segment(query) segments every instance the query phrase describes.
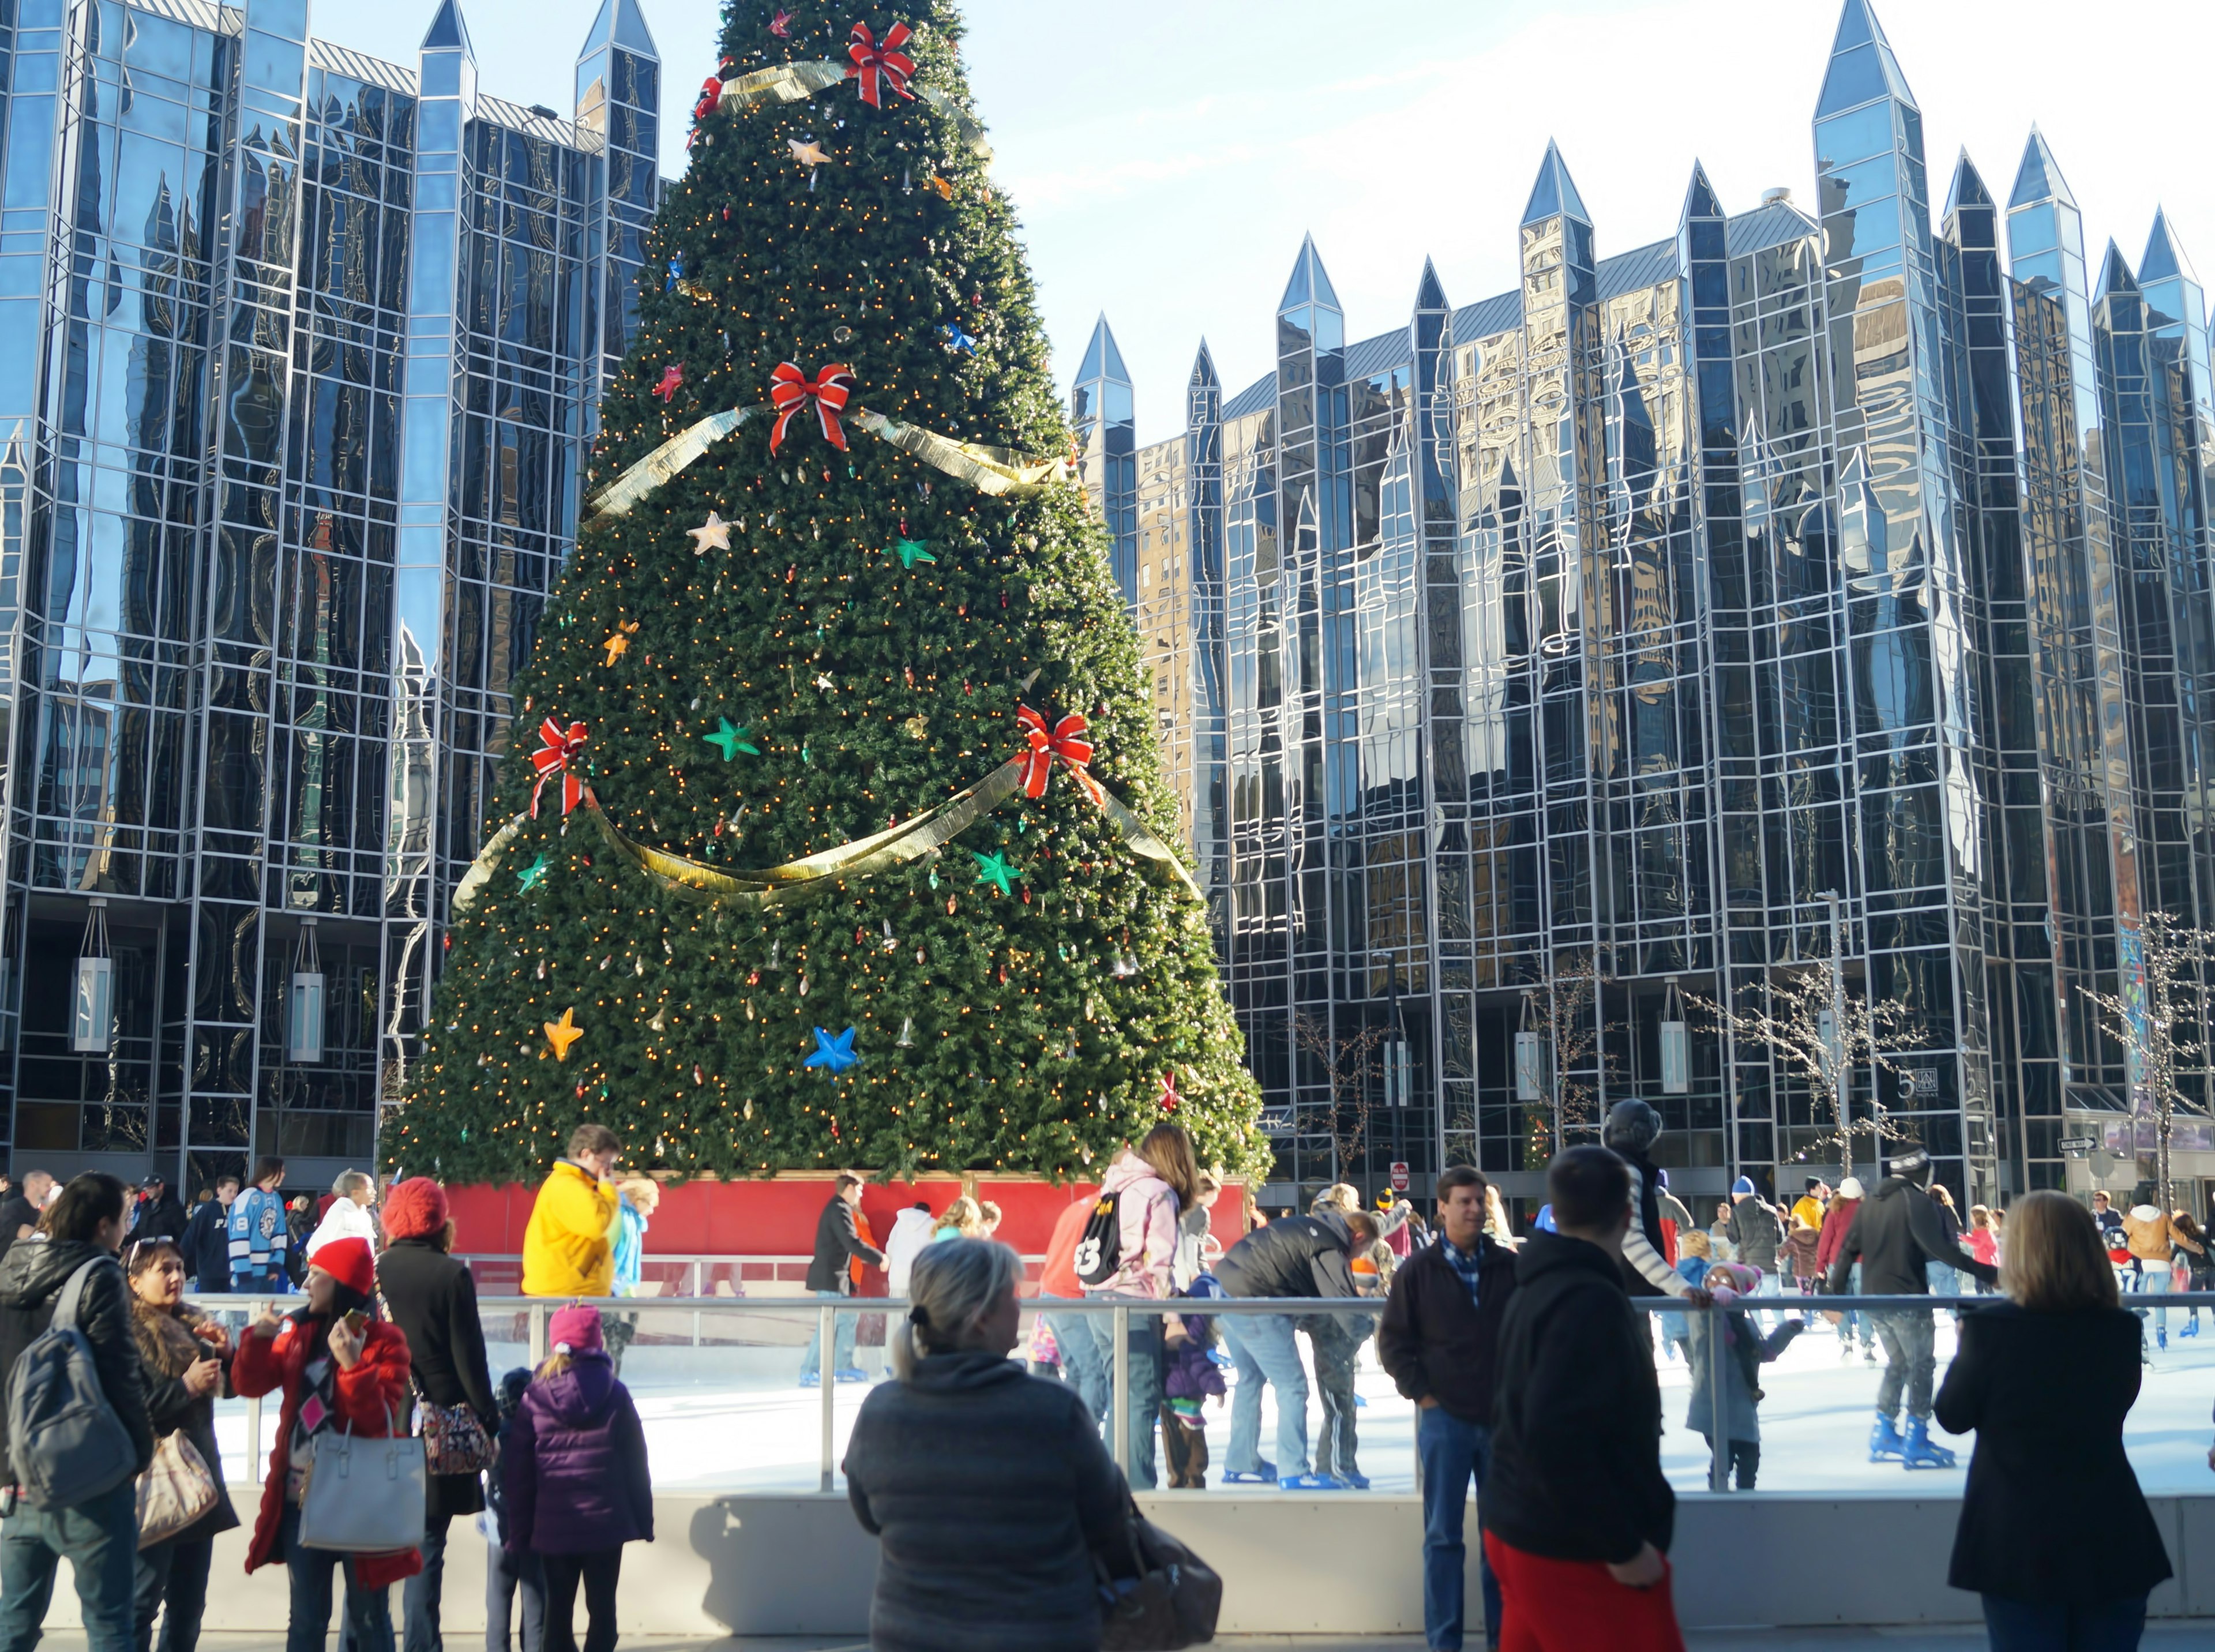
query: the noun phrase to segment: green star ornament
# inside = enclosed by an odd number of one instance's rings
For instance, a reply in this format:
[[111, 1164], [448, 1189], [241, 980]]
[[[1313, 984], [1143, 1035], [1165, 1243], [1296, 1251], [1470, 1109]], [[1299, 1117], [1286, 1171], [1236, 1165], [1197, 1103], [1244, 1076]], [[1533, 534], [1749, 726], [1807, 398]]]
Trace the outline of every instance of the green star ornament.
[[1002, 853], [997, 851], [989, 855], [971, 851], [978, 864], [977, 883], [994, 883], [1003, 895], [1012, 894], [1011, 884], [1020, 875], [1020, 869], [1007, 861]]
[[550, 868], [549, 857], [542, 851], [531, 865], [518, 874], [519, 883], [519, 893], [530, 892], [544, 878]]
[[905, 569], [911, 570], [917, 562], [935, 564], [937, 559], [926, 550], [926, 542], [900, 537], [896, 542], [894, 551], [899, 557]]
[[760, 756], [759, 748], [745, 739], [747, 730], [742, 726], [734, 725], [727, 718], [719, 718], [719, 731], [703, 737], [705, 742], [719, 746], [725, 762], [732, 760], [738, 752], [743, 752], [750, 755]]

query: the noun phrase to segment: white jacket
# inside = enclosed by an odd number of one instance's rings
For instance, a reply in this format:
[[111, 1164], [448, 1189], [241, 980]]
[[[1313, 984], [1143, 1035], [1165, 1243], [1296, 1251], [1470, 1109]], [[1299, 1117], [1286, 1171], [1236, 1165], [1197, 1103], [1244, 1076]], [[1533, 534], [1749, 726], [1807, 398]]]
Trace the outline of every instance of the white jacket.
[[361, 1237], [375, 1247], [379, 1236], [374, 1212], [356, 1203], [352, 1198], [342, 1196], [334, 1201], [320, 1224], [306, 1241], [303, 1254], [310, 1260], [323, 1244], [339, 1238]]
[[923, 1249], [932, 1243], [936, 1219], [928, 1210], [917, 1210], [911, 1206], [899, 1210], [884, 1248], [888, 1295], [895, 1299], [907, 1297], [914, 1262]]

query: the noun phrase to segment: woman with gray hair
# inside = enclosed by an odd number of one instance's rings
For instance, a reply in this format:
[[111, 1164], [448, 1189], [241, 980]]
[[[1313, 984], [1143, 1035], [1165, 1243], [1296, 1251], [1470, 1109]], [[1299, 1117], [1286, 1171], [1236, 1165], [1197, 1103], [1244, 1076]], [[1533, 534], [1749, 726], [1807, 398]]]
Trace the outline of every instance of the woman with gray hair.
[[917, 1254], [908, 1292], [913, 1306], [889, 1337], [894, 1381], [873, 1390], [861, 1408], [844, 1462], [850, 1502], [862, 1526], [880, 1538], [881, 1554], [870, 1617], [874, 1652], [1090, 1652], [1101, 1643], [1101, 1612], [1091, 1553], [1119, 1544], [1130, 1504], [1128, 1489], [1076, 1390], [1032, 1376], [1008, 1357], [1018, 1340], [1020, 1261], [1015, 1250], [992, 1241], [952, 1238]]

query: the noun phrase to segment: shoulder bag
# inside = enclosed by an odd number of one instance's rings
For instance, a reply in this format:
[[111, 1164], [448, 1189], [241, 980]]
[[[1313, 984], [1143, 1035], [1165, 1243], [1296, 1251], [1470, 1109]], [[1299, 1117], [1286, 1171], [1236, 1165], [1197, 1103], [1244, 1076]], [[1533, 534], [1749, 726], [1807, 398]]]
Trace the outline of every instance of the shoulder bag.
[[220, 1495], [212, 1472], [181, 1428], [159, 1440], [148, 1469], [138, 1477], [136, 1491], [138, 1531], [138, 1547], [142, 1551], [180, 1535], [216, 1508]]
[[1115, 1575], [1100, 1555], [1094, 1556], [1101, 1600], [1101, 1652], [1172, 1652], [1213, 1639], [1224, 1588], [1220, 1576], [1174, 1537], [1143, 1517], [1133, 1502], [1128, 1504], [1123, 1534], [1128, 1563], [1135, 1564], [1136, 1575]]
[[474, 1409], [466, 1403], [450, 1407], [434, 1403], [417, 1383], [419, 1431], [426, 1459], [426, 1471], [433, 1477], [475, 1476], [494, 1465], [493, 1443]]
[[301, 1500], [298, 1540], [305, 1547], [358, 1554], [397, 1551], [420, 1547], [424, 1536], [426, 1500], [425, 1441], [400, 1432], [396, 1416], [391, 1419], [393, 1432], [384, 1439], [355, 1436], [349, 1425], [342, 1433], [318, 1435]]

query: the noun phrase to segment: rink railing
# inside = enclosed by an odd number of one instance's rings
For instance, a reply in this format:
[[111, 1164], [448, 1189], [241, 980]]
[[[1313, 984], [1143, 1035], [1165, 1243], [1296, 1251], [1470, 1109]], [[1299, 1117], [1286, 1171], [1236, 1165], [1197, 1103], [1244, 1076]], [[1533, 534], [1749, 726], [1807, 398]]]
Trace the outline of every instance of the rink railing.
[[[585, 1299], [611, 1315], [634, 1321], [690, 1315], [691, 1346], [710, 1344], [707, 1322], [738, 1319], [782, 1321], [813, 1328], [820, 1384], [819, 1489], [832, 1492], [838, 1481], [836, 1335], [840, 1319], [905, 1317], [910, 1303], [891, 1298], [666, 1297]], [[1020, 1360], [1037, 1312], [1110, 1319], [1113, 1384], [1108, 1442], [1117, 1465], [1127, 1471], [1132, 1397], [1131, 1347], [1132, 1325], [1169, 1315], [1198, 1315], [1213, 1319], [1257, 1316], [1361, 1317], [1374, 1321], [1385, 1306], [1380, 1299], [1077, 1299], [1024, 1297]], [[1705, 1310], [1674, 1298], [1631, 1298], [1634, 1307], [1685, 1323], [1693, 1316], [1732, 1311], [1777, 1318], [1905, 1311], [1945, 1311], [1991, 1306], [2003, 1299], [1993, 1295], [1852, 1296], [1777, 1294], [1740, 1298]], [[573, 1299], [487, 1296], [478, 1300], [489, 1342], [509, 1342], [520, 1319], [532, 1366], [546, 1358], [548, 1319]], [[240, 1325], [268, 1305], [281, 1313], [298, 1308], [299, 1299], [229, 1296], [193, 1299], [203, 1309], [224, 1311]], [[2215, 1293], [2142, 1293], [2124, 1292], [2121, 1305], [2132, 1310], [2215, 1310]], [[1713, 1417], [1729, 1416], [1725, 1359], [1709, 1357], [1707, 1372]], [[262, 1401], [245, 1401], [249, 1455], [258, 1477], [263, 1454]], [[1710, 1492], [1728, 1490], [1727, 1452], [1715, 1453], [1709, 1471]], [[1414, 1483], [1420, 1488], [1420, 1452], [1415, 1450]], [[504, 1320], [505, 1335], [490, 1334]]]

